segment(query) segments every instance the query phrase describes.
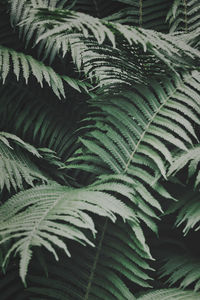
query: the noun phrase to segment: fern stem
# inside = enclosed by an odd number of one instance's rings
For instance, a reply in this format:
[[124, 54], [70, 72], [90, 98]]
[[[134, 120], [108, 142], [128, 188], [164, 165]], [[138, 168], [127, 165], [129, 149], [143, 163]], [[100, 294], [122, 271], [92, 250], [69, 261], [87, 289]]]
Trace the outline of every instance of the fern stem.
[[142, 26], [143, 18], [142, 19], [143, 9], [143, 0], [140, 0], [139, 3], [139, 25]]
[[103, 229], [102, 231], [100, 240], [98, 245], [97, 250], [94, 261], [91, 271], [88, 284], [86, 292], [84, 299], [84, 300], [88, 300], [89, 298], [90, 291], [91, 289], [92, 283], [94, 276], [96, 268], [99, 258], [102, 246], [103, 241], [107, 227], [108, 222], [108, 218], [106, 218], [105, 225], [104, 223]]
[[[149, 128], [157, 115], [161, 110], [163, 107], [171, 97], [171, 95], [169, 95], [164, 102], [165, 103], [162, 103], [158, 110], [154, 113], [151, 119], [148, 123], [140, 138], [137, 143], [135, 147], [135, 148], [131, 154], [129, 159], [126, 165], [123, 173], [126, 173], [134, 156], [138, 149], [138, 148], [143, 140], [145, 135], [148, 131]], [[174, 89], [173, 94], [178, 90], [179, 86]]]
[[185, 31], [188, 32], [188, 24], [187, 9], [187, 1], [185, 0], [183, 0], [184, 6], [184, 13], [185, 27]]

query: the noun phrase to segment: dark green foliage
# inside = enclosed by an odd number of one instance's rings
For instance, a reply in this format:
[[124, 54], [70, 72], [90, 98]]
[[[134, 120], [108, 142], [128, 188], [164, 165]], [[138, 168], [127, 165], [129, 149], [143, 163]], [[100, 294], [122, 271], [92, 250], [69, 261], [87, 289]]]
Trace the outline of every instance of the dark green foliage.
[[169, 21], [170, 27], [170, 31], [174, 32], [175, 31], [183, 31], [188, 32], [199, 29], [200, 21], [200, 15], [199, 17], [200, 9], [200, 5], [198, 0], [190, 0], [184, 1], [178, 0], [174, 0], [172, 5], [167, 16], [167, 20]]
[[198, 1], [130, 0], [105, 1], [99, 0], [5, 0], [0, 3], [0, 189], [0, 300], [56, 299], [71, 300], [166, 300], [181, 299], [196, 300], [200, 298], [200, 263], [198, 246], [200, 222], [199, 187], [200, 179], [199, 166], [200, 90], [199, 13], [200, 7]]
[[167, 299], [174, 300], [188, 300], [186, 299], [194, 300], [198, 300], [200, 295], [190, 291], [184, 291], [176, 289], [162, 289], [164, 290], [153, 291], [155, 292], [150, 292], [145, 295], [138, 298], [136, 299], [141, 300], [155, 300], [153, 299], [162, 300], [169, 300]]
[[120, 3], [124, 5], [122, 9], [120, 9], [117, 13], [113, 14], [105, 19], [110, 20], [124, 24], [128, 24], [154, 30], [168, 32], [168, 25], [165, 21], [166, 15], [170, 9], [170, 5], [169, 1], [165, 1], [155, 0], [151, 1], [145, 0], [137, 1], [139, 0], [116, 0]]

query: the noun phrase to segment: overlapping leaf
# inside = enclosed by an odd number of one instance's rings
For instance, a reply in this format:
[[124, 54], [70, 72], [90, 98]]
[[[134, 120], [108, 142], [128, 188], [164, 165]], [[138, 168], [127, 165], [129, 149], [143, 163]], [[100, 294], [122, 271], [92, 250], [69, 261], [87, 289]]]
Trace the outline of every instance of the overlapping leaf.
[[173, 288], [175, 289], [163, 289], [150, 292], [136, 299], [141, 300], [155, 300], [153, 299], [162, 300], [189, 300], [187, 299], [194, 300], [198, 300], [200, 296], [199, 293], [195, 293], [192, 291], [182, 291], [184, 290]]
[[70, 252], [62, 238], [74, 240], [84, 245], [93, 245], [82, 231], [88, 228], [94, 235], [96, 232], [93, 221], [89, 215], [83, 211], [91, 212], [101, 216], [108, 217], [113, 221], [117, 220], [115, 214], [119, 215], [125, 220], [129, 220], [134, 223], [136, 219], [134, 212], [128, 209], [128, 207], [115, 197], [105, 192], [97, 186], [96, 188], [80, 189], [71, 189], [58, 185], [51, 186], [40, 186], [17, 194], [8, 200], [5, 204], [0, 207], [0, 233], [2, 237], [1, 243], [14, 238], [17, 239], [6, 255], [6, 259], [14, 252], [18, 252], [21, 258], [20, 263], [20, 274], [23, 281], [25, 281], [28, 265], [31, 259], [33, 246], [44, 246], [48, 251], [52, 252], [56, 259], [59, 260], [54, 246], [56, 246], [64, 250], [66, 254], [70, 256]]
[[174, 0], [170, 10], [167, 16], [167, 21], [168, 19], [171, 28], [170, 29], [172, 32], [177, 31], [181, 31], [190, 32], [199, 28], [200, 24], [200, 14], [199, 16], [200, 10], [200, 4], [198, 0], [190, 0], [184, 1], [178, 0]]
[[46, 82], [53, 90], [56, 95], [60, 98], [65, 96], [63, 84], [61, 77], [49, 66], [45, 66], [42, 62], [35, 59], [29, 55], [26, 55], [22, 53], [17, 52], [12, 49], [7, 48], [0, 45], [0, 72], [1, 78], [4, 84], [10, 70], [16, 75], [17, 81], [22, 76], [27, 84], [29, 79], [32, 74], [41, 86], [43, 86], [43, 82]]
[[[43, 182], [47, 180], [43, 173], [39, 170], [36, 164], [31, 160], [31, 156], [42, 157], [36, 148], [26, 143], [16, 136], [5, 132], [0, 132], [0, 154], [1, 158], [0, 163], [0, 189], [2, 190], [5, 186], [9, 192], [13, 188], [16, 190], [23, 189], [23, 183], [25, 182], [32, 186], [34, 185], [34, 180], [38, 181]], [[14, 148], [12, 147], [14, 141]], [[17, 144], [19, 145], [17, 148]]]
[[122, 23], [120, 24], [130, 24], [134, 26], [140, 26], [147, 29], [151, 29], [159, 31], [168, 31], [168, 26], [165, 21], [166, 16], [168, 12], [170, 5], [169, 1], [164, 0], [160, 1], [161, 0], [155, 0], [151, 1], [145, 0], [141, 1], [135, 0], [116, 0], [125, 6], [117, 12], [107, 17], [106, 20]]
[[166, 281], [169, 285], [170, 286], [172, 286], [178, 283], [180, 288], [186, 288], [192, 285], [194, 286], [194, 292], [199, 291], [200, 287], [200, 260], [196, 257], [190, 257], [192, 256], [187, 254], [185, 255], [171, 255], [170, 257], [166, 258], [166, 263], [160, 269], [160, 271], [161, 277], [168, 278]]

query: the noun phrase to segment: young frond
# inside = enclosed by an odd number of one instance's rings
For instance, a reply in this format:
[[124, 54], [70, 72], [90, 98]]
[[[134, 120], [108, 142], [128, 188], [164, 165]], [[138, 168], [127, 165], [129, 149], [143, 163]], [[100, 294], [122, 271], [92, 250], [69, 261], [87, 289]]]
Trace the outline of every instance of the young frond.
[[128, 207], [115, 197], [106, 192], [101, 189], [90, 188], [74, 189], [69, 188], [55, 184], [56, 185], [39, 186], [19, 193], [12, 197], [4, 204], [0, 208], [0, 226], [1, 244], [15, 237], [15, 241], [5, 257], [5, 262], [13, 252], [20, 254], [20, 276], [25, 283], [28, 266], [31, 259], [33, 246], [42, 246], [52, 253], [58, 261], [58, 256], [56, 252], [55, 246], [63, 249], [68, 256], [71, 255], [66, 244], [62, 239], [67, 239], [74, 240], [84, 245], [89, 245], [93, 246], [93, 244], [87, 237], [83, 230], [90, 230], [94, 236], [96, 232], [93, 221], [89, 215], [85, 211], [109, 218], [114, 222], [116, 219], [116, 214], [120, 215], [124, 220], [130, 220], [130, 222], [136, 222], [136, 218], [134, 212], [128, 209]]

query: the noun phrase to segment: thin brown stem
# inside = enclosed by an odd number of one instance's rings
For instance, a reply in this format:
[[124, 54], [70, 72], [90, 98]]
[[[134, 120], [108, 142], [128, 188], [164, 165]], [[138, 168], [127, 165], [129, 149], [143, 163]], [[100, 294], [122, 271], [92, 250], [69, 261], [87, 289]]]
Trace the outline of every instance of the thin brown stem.
[[183, 0], [184, 6], [184, 15], [185, 27], [185, 31], [188, 32], [188, 18], [187, 5], [187, 1], [185, 0]]

